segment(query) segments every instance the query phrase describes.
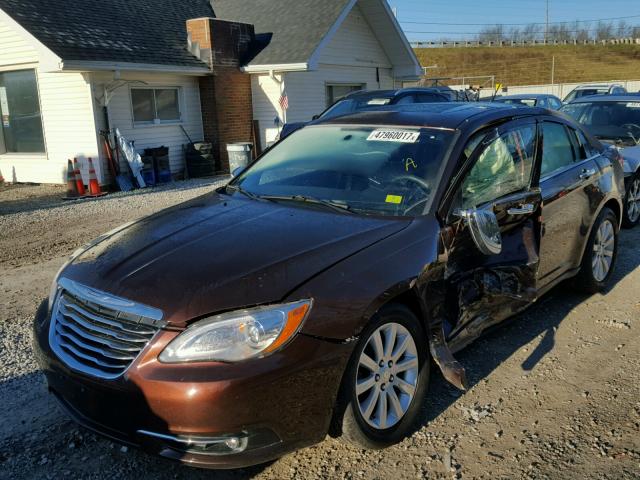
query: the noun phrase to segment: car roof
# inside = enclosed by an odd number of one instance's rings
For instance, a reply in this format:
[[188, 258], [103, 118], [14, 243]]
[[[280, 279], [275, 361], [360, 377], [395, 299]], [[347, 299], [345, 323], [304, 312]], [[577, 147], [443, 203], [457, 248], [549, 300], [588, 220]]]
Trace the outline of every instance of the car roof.
[[586, 84], [577, 86], [574, 90], [586, 89], [599, 88], [605, 88], [620, 87], [623, 85], [617, 84], [609, 84], [603, 83], [601, 84]]
[[369, 125], [419, 127], [432, 127], [458, 129], [464, 122], [472, 119], [478, 122], [486, 121], [488, 123], [503, 118], [549, 114], [547, 110], [542, 108], [486, 102], [440, 102], [424, 104], [413, 104], [398, 106], [386, 106], [362, 112], [358, 112], [325, 120], [320, 119], [310, 125]]
[[554, 95], [548, 94], [516, 94], [512, 95], [503, 96], [496, 98], [496, 100], [500, 100], [519, 99], [534, 99], [551, 97], [555, 97]]
[[408, 93], [433, 93], [442, 94], [446, 91], [443, 89], [438, 89], [430, 87], [409, 87], [409, 88], [378, 90], [361, 90], [349, 93], [343, 99], [366, 98], [392, 98], [398, 95]]
[[640, 102], [640, 93], [635, 94], [629, 94], [607, 95], [594, 95], [583, 97], [581, 97], [570, 102], [570, 104], [583, 103], [608, 102]]

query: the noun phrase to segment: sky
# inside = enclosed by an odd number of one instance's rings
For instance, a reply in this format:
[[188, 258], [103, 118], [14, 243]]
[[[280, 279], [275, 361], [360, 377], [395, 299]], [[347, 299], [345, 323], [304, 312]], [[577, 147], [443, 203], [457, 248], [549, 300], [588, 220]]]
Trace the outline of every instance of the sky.
[[[388, 0], [392, 8], [397, 9], [397, 16], [410, 41], [436, 41], [445, 37], [454, 40], [473, 39], [473, 33], [483, 28], [481, 25], [446, 25], [422, 24], [426, 22], [449, 24], [459, 23], [490, 24], [512, 24], [541, 23], [540, 28], [544, 30], [547, 0]], [[572, 22], [576, 20], [588, 20], [624, 17], [628, 24], [640, 25], [640, 0], [549, 0], [549, 22]]]

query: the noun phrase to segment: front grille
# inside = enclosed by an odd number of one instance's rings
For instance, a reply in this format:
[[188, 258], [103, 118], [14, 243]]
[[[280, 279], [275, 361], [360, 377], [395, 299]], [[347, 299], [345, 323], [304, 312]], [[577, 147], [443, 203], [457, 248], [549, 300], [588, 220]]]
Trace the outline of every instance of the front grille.
[[59, 290], [53, 311], [49, 337], [52, 350], [72, 369], [101, 378], [112, 379], [121, 376], [164, 324], [162, 320], [162, 312], [156, 309], [135, 303], [85, 286], [64, 278], [59, 281]]

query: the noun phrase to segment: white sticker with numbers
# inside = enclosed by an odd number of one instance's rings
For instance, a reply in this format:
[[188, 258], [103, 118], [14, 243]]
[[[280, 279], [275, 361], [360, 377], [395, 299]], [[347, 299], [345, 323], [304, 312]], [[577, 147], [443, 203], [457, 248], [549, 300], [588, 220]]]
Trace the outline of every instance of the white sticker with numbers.
[[640, 108], [640, 102], [629, 102], [625, 105], [629, 108]]
[[420, 132], [404, 130], [398, 130], [381, 129], [372, 131], [367, 140], [370, 141], [394, 142], [405, 143], [415, 143], [419, 140]]

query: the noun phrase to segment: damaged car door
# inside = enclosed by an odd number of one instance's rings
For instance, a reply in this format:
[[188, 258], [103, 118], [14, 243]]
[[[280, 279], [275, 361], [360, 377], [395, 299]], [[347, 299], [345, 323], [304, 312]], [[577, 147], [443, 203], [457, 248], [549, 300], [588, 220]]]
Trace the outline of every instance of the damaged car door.
[[452, 351], [458, 350], [476, 338], [487, 328], [501, 321], [530, 304], [536, 297], [536, 280], [539, 261], [541, 193], [538, 187], [537, 161], [538, 143], [538, 127], [533, 119], [509, 123], [475, 135], [466, 146], [462, 170], [449, 189], [452, 194], [447, 216], [447, 229], [450, 233], [450, 240], [445, 246], [447, 257], [445, 272], [449, 323], [445, 327], [445, 334]]

